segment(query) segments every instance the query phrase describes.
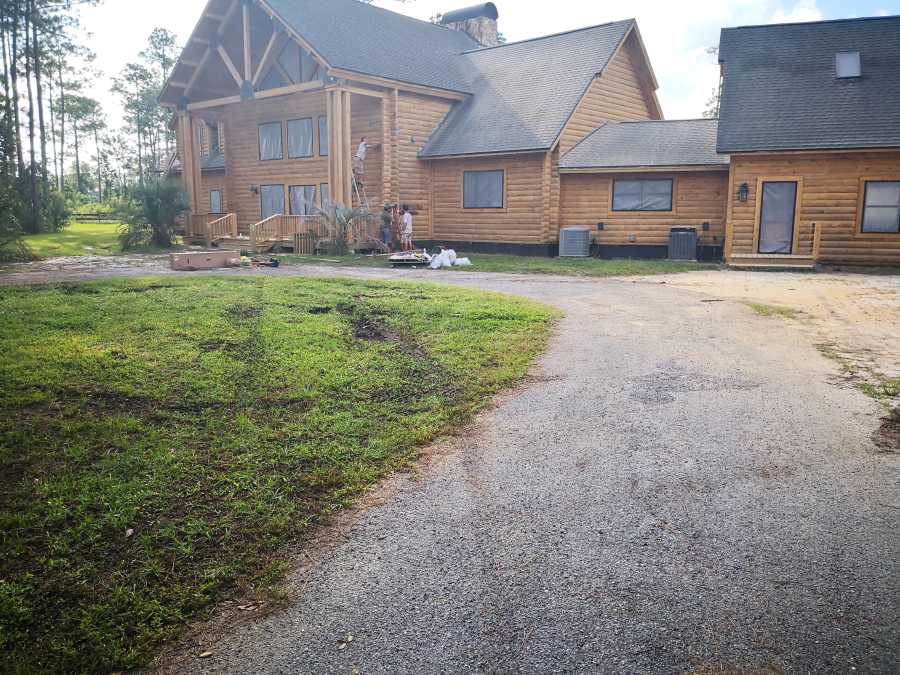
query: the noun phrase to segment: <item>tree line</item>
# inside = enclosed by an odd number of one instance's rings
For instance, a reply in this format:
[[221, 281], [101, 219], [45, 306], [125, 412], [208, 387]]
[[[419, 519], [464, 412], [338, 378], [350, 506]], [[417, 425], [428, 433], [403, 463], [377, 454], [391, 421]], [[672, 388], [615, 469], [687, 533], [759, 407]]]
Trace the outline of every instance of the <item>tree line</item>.
[[[66, 224], [70, 209], [86, 203], [108, 203], [122, 200], [149, 181], [157, 182], [163, 174], [174, 151], [174, 133], [169, 122], [171, 114], [159, 105], [160, 92], [179, 54], [174, 33], [161, 28], [153, 30], [143, 51], [114, 78], [110, 96], [102, 102], [90, 96], [84, 84], [99, 78], [94, 55], [80, 37], [79, 12], [82, 7], [97, 5], [103, 0], [0, 0], [0, 183], [0, 247], [18, 232], [32, 233], [59, 229]], [[110, 124], [109, 105], [121, 105], [121, 125]]]

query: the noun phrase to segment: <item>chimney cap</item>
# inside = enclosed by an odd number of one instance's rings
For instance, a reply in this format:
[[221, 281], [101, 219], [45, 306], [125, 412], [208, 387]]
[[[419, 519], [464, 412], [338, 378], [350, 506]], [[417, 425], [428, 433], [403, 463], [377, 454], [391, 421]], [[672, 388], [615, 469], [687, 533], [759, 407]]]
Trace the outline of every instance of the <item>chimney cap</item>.
[[448, 24], [462, 22], [471, 19], [482, 17], [486, 17], [496, 21], [499, 15], [496, 5], [492, 2], [488, 2], [461, 9], [452, 11], [442, 15], [440, 23], [445, 25]]

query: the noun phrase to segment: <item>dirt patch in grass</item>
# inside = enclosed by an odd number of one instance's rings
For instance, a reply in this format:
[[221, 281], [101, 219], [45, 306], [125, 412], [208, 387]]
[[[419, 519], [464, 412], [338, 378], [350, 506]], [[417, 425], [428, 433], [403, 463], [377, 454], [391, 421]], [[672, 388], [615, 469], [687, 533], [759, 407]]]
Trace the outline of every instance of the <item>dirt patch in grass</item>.
[[418, 448], [464, 422], [496, 392], [521, 380], [550, 333], [551, 313], [539, 306], [506, 297], [423, 285], [287, 279], [210, 277], [172, 282], [122, 281], [36, 288], [8, 288], [0, 292], [0, 382], [0, 545], [0, 649], [5, 669], [15, 672], [91, 672], [127, 669], [146, 663], [158, 646], [224, 598], [246, 598], [272, 607], [289, 552], [299, 550], [328, 515], [343, 509], [378, 480], [415, 459]]

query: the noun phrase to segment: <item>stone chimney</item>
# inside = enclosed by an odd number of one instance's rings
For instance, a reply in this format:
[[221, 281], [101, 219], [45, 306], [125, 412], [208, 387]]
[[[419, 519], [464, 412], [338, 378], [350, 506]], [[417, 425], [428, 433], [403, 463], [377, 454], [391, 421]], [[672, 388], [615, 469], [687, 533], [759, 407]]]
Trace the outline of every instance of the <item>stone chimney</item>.
[[446, 13], [440, 18], [440, 23], [450, 28], [464, 32], [486, 48], [499, 45], [498, 18], [498, 11], [493, 1]]

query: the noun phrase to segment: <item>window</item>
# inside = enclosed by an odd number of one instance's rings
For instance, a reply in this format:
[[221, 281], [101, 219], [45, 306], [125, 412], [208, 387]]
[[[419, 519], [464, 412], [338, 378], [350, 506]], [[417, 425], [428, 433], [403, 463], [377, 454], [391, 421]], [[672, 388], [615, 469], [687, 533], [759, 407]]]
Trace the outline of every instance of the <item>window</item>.
[[288, 121], [288, 158], [304, 158], [313, 156], [313, 127], [311, 118]]
[[208, 125], [209, 139], [209, 150], [211, 155], [218, 154], [221, 150], [220, 146], [219, 129], [217, 124]]
[[291, 186], [289, 189], [289, 198], [290, 214], [303, 216], [314, 215], [315, 209], [316, 190], [315, 186]]
[[318, 117], [318, 134], [319, 156], [329, 156], [328, 125], [327, 117]]
[[215, 214], [223, 213], [222, 202], [222, 194], [221, 190], [211, 190], [209, 194], [210, 213]]
[[262, 221], [275, 215], [284, 214], [284, 185], [264, 185], [260, 187], [261, 210]]
[[470, 171], [464, 172], [464, 208], [468, 209], [485, 208], [502, 209], [504, 205], [504, 184], [505, 172], [501, 169], [491, 171]]
[[614, 180], [612, 211], [649, 211], [668, 212], [673, 210], [673, 180], [668, 178], [663, 180]]
[[326, 209], [330, 206], [329, 191], [329, 186], [326, 182], [320, 185], [320, 193], [321, 209]]
[[282, 122], [275, 122], [259, 125], [259, 157], [261, 161], [275, 160], [279, 160], [283, 158], [282, 138]]
[[866, 181], [865, 188], [862, 224], [862, 233], [900, 233], [900, 181]]
[[321, 80], [321, 70], [318, 62], [314, 59], [310, 53], [302, 49], [300, 51], [300, 81], [305, 82], [317, 80]]
[[836, 76], [839, 78], [856, 78], [861, 76], [861, 60], [859, 52], [845, 52], [835, 54], [835, 60]]

